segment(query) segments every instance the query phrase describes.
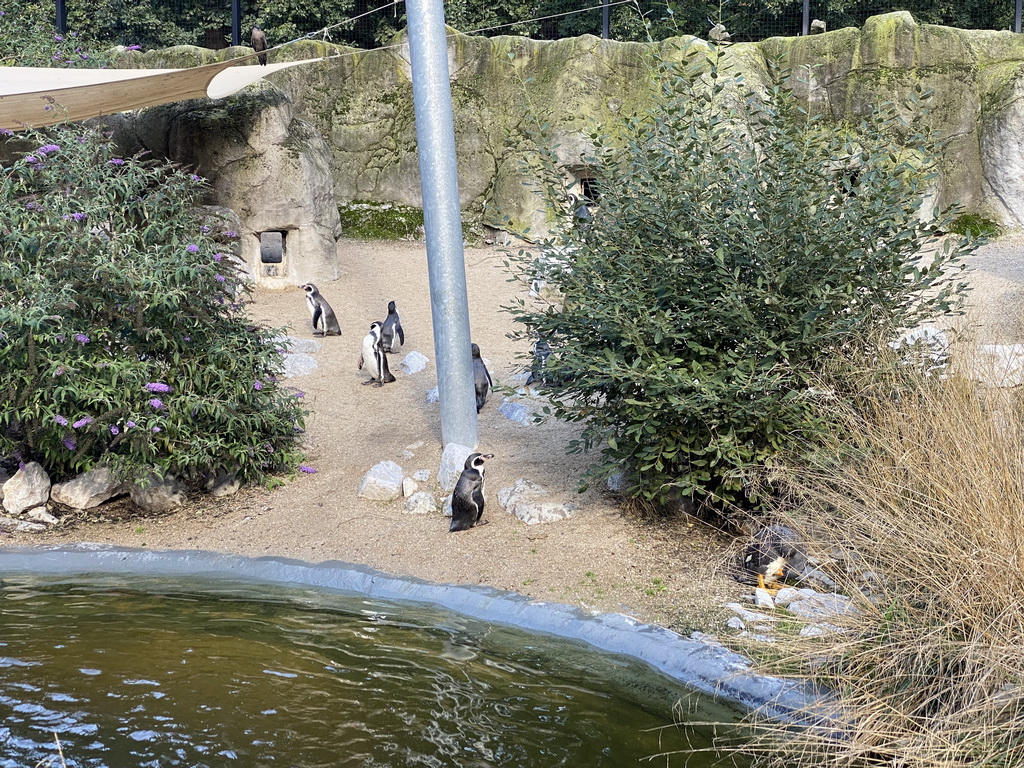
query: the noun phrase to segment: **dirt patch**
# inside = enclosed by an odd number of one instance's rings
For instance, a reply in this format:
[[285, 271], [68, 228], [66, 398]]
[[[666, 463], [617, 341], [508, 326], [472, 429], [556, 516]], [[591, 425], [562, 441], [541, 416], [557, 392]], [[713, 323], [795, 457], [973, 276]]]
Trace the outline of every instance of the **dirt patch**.
[[[339, 244], [342, 278], [318, 286], [337, 313], [343, 335], [321, 339], [313, 372], [287, 381], [303, 391], [311, 413], [304, 438], [307, 461], [317, 474], [303, 474], [272, 491], [253, 487], [225, 500], [196, 496], [183, 511], [160, 517], [141, 516], [129, 501], [119, 501], [85, 513], [68, 514], [56, 531], [4, 539], [7, 544], [48, 544], [84, 541], [160, 549], [203, 549], [253, 556], [281, 556], [315, 562], [336, 561], [364, 564], [395, 575], [416, 577], [440, 583], [482, 584], [600, 612], [619, 611], [687, 633], [693, 629], [717, 631], [726, 617], [721, 606], [746, 591], [725, 573], [732, 540], [688, 518], [645, 522], [625, 515], [614, 497], [597, 489], [576, 493], [587, 459], [565, 454], [565, 444], [577, 434], [576, 426], [554, 422], [525, 426], [507, 419], [497, 411], [502, 395], [494, 393], [479, 417], [480, 448], [496, 455], [487, 465], [487, 526], [451, 535], [444, 514], [415, 515], [404, 512], [402, 500], [379, 504], [356, 497], [359, 482], [370, 466], [389, 458], [410, 474], [426, 468], [431, 478], [420, 489], [433, 491], [441, 452], [439, 406], [426, 403], [426, 393], [436, 385], [426, 254], [423, 243], [344, 241]], [[508, 281], [499, 248], [466, 248], [465, 256], [473, 341], [479, 344], [497, 384], [509, 384], [522, 367], [526, 344], [508, 339], [512, 318], [502, 310], [522, 287]], [[382, 388], [362, 385], [368, 376], [356, 369], [362, 340], [371, 322], [385, 318], [388, 300], [396, 300], [406, 334], [406, 345], [390, 362], [397, 381]], [[572, 519], [529, 527], [498, 507], [497, 492], [523, 476], [547, 488], [556, 500], [574, 501], [582, 508]], [[283, 291], [258, 290], [251, 314], [302, 339], [313, 339], [303, 292], [296, 287]], [[407, 376], [399, 366], [405, 353], [414, 349], [431, 360], [424, 371]]]

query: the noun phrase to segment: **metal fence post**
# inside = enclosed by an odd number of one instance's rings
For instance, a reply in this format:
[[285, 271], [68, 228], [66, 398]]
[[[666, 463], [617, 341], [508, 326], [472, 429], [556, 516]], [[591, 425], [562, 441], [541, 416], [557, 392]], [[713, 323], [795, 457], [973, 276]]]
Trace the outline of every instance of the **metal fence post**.
[[441, 0], [407, 0], [406, 5], [421, 189], [426, 237], [428, 269], [441, 422], [442, 444], [457, 443], [472, 448], [477, 446], [478, 432], [471, 350], [471, 342], [451, 98], [446, 31]]
[[241, 7], [241, 0], [231, 0], [231, 26], [232, 46], [238, 46], [242, 44], [241, 31], [241, 18], [242, 14]]
[[602, 39], [608, 39], [610, 34], [610, 9], [609, 0], [602, 0]]
[[1021, 33], [1022, 9], [1022, 0], [1016, 0], [1015, 7], [1014, 32], [1017, 33]]
[[810, 0], [804, 0], [803, 4], [802, 21], [802, 35], [807, 37], [810, 33]]
[[68, 29], [67, 20], [67, 10], [65, 0], [55, 0], [55, 24], [58, 31], [63, 34], [67, 33]]

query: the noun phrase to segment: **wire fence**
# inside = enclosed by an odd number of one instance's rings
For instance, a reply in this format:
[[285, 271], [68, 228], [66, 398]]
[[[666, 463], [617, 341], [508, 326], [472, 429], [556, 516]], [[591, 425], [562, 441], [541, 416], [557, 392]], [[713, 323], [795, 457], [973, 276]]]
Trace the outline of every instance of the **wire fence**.
[[[544, 40], [590, 34], [621, 40], [663, 39], [675, 35], [695, 35], [706, 39], [712, 26], [722, 22], [733, 42], [755, 41], [774, 36], [796, 36], [815, 31], [822, 21], [828, 29], [862, 26], [867, 17], [896, 10], [909, 10], [919, 22], [964, 28], [1021, 31], [1021, 0], [961, 0], [957, 4], [936, 0], [714, 0], [631, 0], [625, 2], [590, 0], [445, 0], [445, 15], [448, 25], [467, 33], [524, 35]], [[296, 3], [285, 0], [54, 0], [50, 17], [62, 32], [73, 30], [99, 42], [154, 48], [185, 44], [217, 49], [234, 44], [248, 44], [249, 30], [258, 22], [272, 46], [311, 34], [341, 44], [370, 48], [384, 43], [406, 24], [402, 0], [319, 0], [315, 3]], [[40, 12], [48, 11], [50, 0], [35, 0]]]

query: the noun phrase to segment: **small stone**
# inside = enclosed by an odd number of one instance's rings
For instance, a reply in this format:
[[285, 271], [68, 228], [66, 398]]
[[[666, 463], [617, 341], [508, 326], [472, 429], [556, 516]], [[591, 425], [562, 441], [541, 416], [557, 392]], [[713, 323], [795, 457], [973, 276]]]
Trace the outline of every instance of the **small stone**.
[[449, 492], [453, 490], [465, 466], [466, 459], [473, 452], [472, 448], [455, 443], [450, 443], [445, 446], [441, 459], [437, 475], [438, 482], [444, 491]]
[[408, 375], [418, 373], [424, 369], [430, 360], [417, 351], [409, 351], [405, 356], [399, 365], [402, 370]]
[[15, 528], [15, 532], [39, 533], [47, 530], [47, 526], [41, 523], [26, 521], [18, 521]]
[[412, 478], [418, 482], [427, 482], [430, 477], [430, 471], [426, 469], [422, 469], [413, 473]]
[[413, 514], [427, 514], [435, 512], [437, 508], [437, 503], [433, 494], [425, 491], [418, 491], [407, 497], [404, 507], [405, 512]]
[[402, 495], [407, 498], [410, 497], [416, 493], [418, 489], [418, 485], [414, 479], [407, 477], [402, 480]]
[[439, 387], [434, 387], [426, 393], [426, 404], [435, 404], [439, 402]]
[[359, 487], [358, 496], [367, 499], [377, 501], [391, 501], [401, 496], [404, 473], [399, 465], [391, 461], [383, 461], [371, 468], [364, 476]]
[[4, 516], [0, 516], [0, 530], [12, 530], [16, 528], [20, 521], [16, 519], [9, 517]]
[[45, 505], [28, 511], [27, 514], [28, 519], [34, 522], [42, 523], [48, 525], [55, 525], [60, 521], [56, 517], [47, 512]]
[[741, 631], [745, 629], [745, 626], [742, 620], [738, 616], [733, 616], [726, 621], [726, 625], [732, 629], [741, 630]]
[[420, 440], [405, 447], [405, 451], [406, 450], [413, 452], [417, 451], [424, 447], [425, 443], [424, 441]]
[[30, 462], [22, 469], [17, 470], [12, 477], [3, 484], [3, 507], [12, 515], [17, 515], [29, 509], [45, 504], [49, 498], [51, 485], [49, 476], [40, 464], [36, 462]]
[[415, 457], [415, 452], [406, 449], [401, 452], [401, 457], [404, 459], [411, 459]]
[[784, 587], [780, 589], [775, 598], [775, 605], [782, 607], [786, 607], [795, 600], [800, 599], [802, 596], [800, 590], [792, 587]]
[[770, 610], [774, 610], [775, 606], [775, 603], [771, 595], [767, 590], [757, 586], [754, 593], [755, 599], [755, 605], [759, 608]]
[[534, 411], [521, 402], [516, 402], [506, 396], [502, 401], [498, 408], [499, 413], [509, 420], [526, 426], [530, 426], [534, 424]]
[[452, 498], [453, 494], [447, 495], [443, 504], [443, 514], [447, 517], [453, 517], [452, 504]]
[[498, 502], [501, 507], [529, 525], [554, 522], [573, 516], [581, 508], [577, 505], [569, 502], [561, 503], [542, 500], [548, 492], [542, 487], [525, 478], [520, 478], [511, 486], [498, 491]]
[[777, 620], [775, 616], [766, 615], [759, 612], [749, 610], [737, 603], [729, 603], [724, 606], [730, 609], [746, 622], [754, 623], [763, 622], [773, 623]]

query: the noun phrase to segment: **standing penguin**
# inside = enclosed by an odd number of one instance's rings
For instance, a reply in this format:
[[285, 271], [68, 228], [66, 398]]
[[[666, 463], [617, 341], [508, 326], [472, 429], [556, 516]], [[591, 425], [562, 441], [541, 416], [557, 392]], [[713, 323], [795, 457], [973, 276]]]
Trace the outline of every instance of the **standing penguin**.
[[[308, 308], [312, 318], [313, 334], [318, 336], [331, 335], [341, 335], [340, 327], [334, 311], [328, 302], [323, 298], [314, 284], [309, 283], [299, 286], [305, 291]], [[321, 327], [318, 331], [318, 322]]]
[[381, 322], [373, 322], [370, 327], [369, 333], [363, 338], [362, 351], [358, 366], [360, 370], [365, 366], [372, 378], [362, 383], [367, 384], [376, 382], [376, 386], [380, 387], [384, 384], [394, 382], [395, 378], [390, 372], [387, 360], [387, 356], [381, 345]]
[[486, 402], [490, 389], [493, 385], [492, 379], [482, 358], [479, 346], [475, 343], [471, 343], [473, 372], [474, 376], [477, 414], [479, 413]]
[[251, 33], [251, 46], [255, 52], [259, 53], [258, 60], [261, 65], [265, 66], [267, 63], [267, 54], [262, 52], [267, 50], [268, 47], [265, 33], [255, 24]]
[[449, 532], [467, 530], [480, 523], [485, 504], [484, 485], [484, 464], [486, 460], [493, 458], [493, 454], [471, 453], [465, 463], [465, 467], [458, 480], [452, 498], [452, 517]]
[[381, 335], [381, 343], [385, 352], [392, 353], [397, 352], [404, 343], [404, 332], [396, 306], [395, 301], [390, 301], [388, 305], [388, 314], [383, 324]]

